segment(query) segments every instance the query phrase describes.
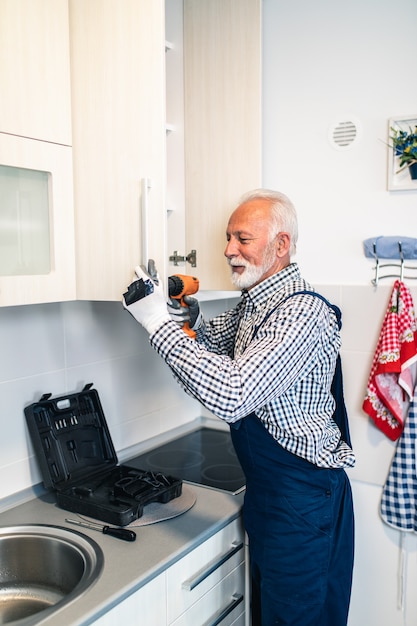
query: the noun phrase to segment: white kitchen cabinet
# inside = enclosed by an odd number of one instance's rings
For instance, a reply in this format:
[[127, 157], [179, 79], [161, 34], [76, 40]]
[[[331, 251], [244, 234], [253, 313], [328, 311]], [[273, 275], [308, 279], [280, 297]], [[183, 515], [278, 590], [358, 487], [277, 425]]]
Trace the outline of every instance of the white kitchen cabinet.
[[[18, 280], [0, 279], [0, 304], [7, 305], [73, 299], [118, 300], [132, 278], [133, 268], [148, 257], [154, 258], [162, 278], [173, 272], [198, 274], [201, 289], [230, 289], [229, 273], [223, 257], [225, 221], [239, 196], [245, 190], [260, 183], [260, 0], [211, 0], [207, 2], [184, 2], [184, 80], [178, 83], [177, 111], [186, 111], [182, 120], [166, 119], [164, 0], [31, 0], [0, 0], [0, 67], [3, 89], [0, 104], [0, 132], [73, 148], [72, 167], [68, 159], [65, 203], [58, 205], [53, 186], [50, 225], [65, 214], [66, 238], [56, 238], [51, 226], [50, 238], [52, 277]], [[178, 208], [182, 216], [182, 234], [178, 245], [167, 246], [167, 209]], [[175, 247], [181, 256], [197, 249], [197, 268], [169, 263]], [[166, 168], [166, 121], [172, 122], [173, 140], [167, 149], [178, 169]], [[172, 192], [166, 205], [166, 180], [180, 180], [181, 193]], [[63, 274], [57, 265], [62, 252], [68, 266]], [[54, 288], [44, 290], [43, 284], [49, 282]], [[76, 294], [73, 281], [74, 265], [76, 273]], [[148, 207], [143, 220], [143, 206]]]
[[0, 132], [67, 145], [71, 145], [71, 109], [69, 55], [68, 0], [0, 0], [0, 67], [1, 85], [0, 112]]
[[226, 242], [225, 234], [228, 217], [242, 194], [261, 185], [261, 0], [210, 0], [203, 2], [184, 0], [184, 111], [185, 145], [186, 251], [197, 250], [197, 268], [191, 268], [187, 263], [187, 273], [198, 276], [202, 290], [231, 290], [230, 272], [223, 255]]
[[[149, 256], [155, 259], [159, 272], [163, 277], [166, 256], [165, 161], [165, 37], [163, 0], [70, 0], [71, 81], [72, 95], [74, 173], [74, 197], [76, 220], [77, 298], [93, 300], [120, 300], [123, 292], [131, 281], [134, 267], [142, 262], [147, 246]], [[148, 207], [146, 228], [142, 227], [142, 204]]]
[[[245, 613], [245, 551], [243, 539], [243, 531], [240, 520], [236, 520], [207, 540], [167, 570], [167, 624], [178, 626], [190, 626], [199, 623], [211, 624], [220, 623], [225, 626], [232, 623], [236, 618]], [[218, 621], [222, 615], [222, 620]]]
[[[71, 147], [0, 133], [0, 306], [8, 306], [75, 299], [75, 263], [72, 182], [72, 160]], [[37, 177], [44, 177], [43, 206], [40, 207], [32, 182]]]
[[[69, 51], [68, 0], [0, 0], [0, 69], [2, 94], [0, 100], [0, 306], [8, 306], [75, 299], [75, 257], [71, 133], [71, 113]], [[44, 190], [39, 194], [39, 189], [33, 181], [44, 178]]]
[[[50, 272], [46, 275], [0, 276], [0, 305], [8, 305], [76, 299], [119, 300], [132, 278], [134, 266], [142, 262], [144, 255], [154, 257], [162, 278], [165, 274], [166, 252], [165, 175], [165, 125], [164, 4], [162, 0], [69, 0], [0, 0], [0, 70], [2, 78], [2, 97], [0, 101], [0, 165], [26, 168], [25, 154], [30, 152], [35, 170], [43, 170], [43, 153], [53, 154], [47, 143], [54, 145], [57, 162], [44, 171], [51, 172], [49, 223]], [[19, 211], [10, 202], [1, 212], [14, 218], [2, 220], [0, 235], [10, 245], [21, 237], [25, 222], [13, 217]], [[16, 146], [16, 135], [26, 139], [28, 144]], [[147, 218], [143, 219], [143, 206], [147, 207]], [[61, 170], [65, 152], [66, 171]], [[64, 228], [64, 237], [57, 235]]]
[[[172, 256], [175, 250], [180, 254], [185, 255], [185, 174], [184, 151], [184, 72], [183, 49], [183, 0], [165, 0], [166, 62], [166, 117], [167, 121], [166, 144], [167, 178], [167, 250], [168, 256]], [[184, 273], [184, 262], [177, 267], [171, 262], [169, 266], [171, 273]]]
[[158, 576], [95, 621], [93, 622], [94, 626], [114, 626], [139, 624], [142, 626], [165, 626], [166, 622], [165, 583], [165, 573]]
[[[167, 138], [168, 252], [170, 273], [184, 273], [198, 276], [201, 290], [233, 290], [228, 267], [223, 255], [226, 241], [225, 232], [228, 218], [240, 196], [246, 191], [261, 185], [261, 0], [208, 0], [202, 3], [191, 0], [166, 0], [166, 26], [167, 38], [171, 44], [166, 54], [167, 112], [172, 129]], [[196, 250], [196, 268], [185, 258], [192, 259], [192, 250]], [[178, 265], [173, 262], [177, 255]]]
[[166, 570], [94, 622], [94, 626], [119, 626], [123, 621], [127, 624], [139, 623], [143, 626], [195, 626], [203, 623], [207, 626], [245, 626], [245, 556], [244, 535], [241, 520], [237, 519], [230, 523]]

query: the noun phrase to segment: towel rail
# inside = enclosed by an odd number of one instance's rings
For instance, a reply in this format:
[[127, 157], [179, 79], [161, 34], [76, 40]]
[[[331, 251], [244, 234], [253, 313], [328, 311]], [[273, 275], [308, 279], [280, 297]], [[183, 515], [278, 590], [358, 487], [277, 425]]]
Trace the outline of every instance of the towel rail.
[[[377, 253], [375, 241], [373, 244], [373, 254], [375, 261], [375, 265], [374, 269], [375, 273], [374, 278], [370, 281], [374, 286], [378, 286], [379, 280], [387, 278], [399, 278], [401, 281], [406, 280], [417, 280], [417, 275], [405, 275], [404, 271], [408, 270], [417, 272], [417, 266], [406, 265], [403, 253], [402, 242], [398, 240], [399, 263], [385, 263], [381, 264]], [[381, 275], [379, 271], [384, 268], [397, 268], [399, 272], [395, 273], [385, 274]]]

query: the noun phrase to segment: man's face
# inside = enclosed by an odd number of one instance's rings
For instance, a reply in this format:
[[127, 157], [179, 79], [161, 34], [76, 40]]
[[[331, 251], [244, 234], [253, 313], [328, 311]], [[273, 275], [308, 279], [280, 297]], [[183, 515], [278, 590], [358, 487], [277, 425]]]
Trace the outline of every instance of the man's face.
[[231, 215], [226, 232], [227, 242], [225, 253], [232, 272], [232, 281], [235, 286], [241, 289], [250, 289], [288, 264], [288, 257], [283, 264], [282, 256], [279, 252], [281, 248], [280, 239], [281, 232], [270, 241], [271, 224], [270, 201], [266, 199], [255, 199], [241, 205]]

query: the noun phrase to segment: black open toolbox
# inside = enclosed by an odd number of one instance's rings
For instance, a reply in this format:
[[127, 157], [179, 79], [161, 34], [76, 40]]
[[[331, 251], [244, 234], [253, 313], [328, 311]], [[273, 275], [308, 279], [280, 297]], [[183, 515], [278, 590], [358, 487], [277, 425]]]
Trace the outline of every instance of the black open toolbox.
[[88, 383], [81, 392], [54, 398], [49, 394], [43, 395], [39, 401], [28, 406], [24, 410], [26, 420], [42, 475], [44, 486], [55, 490], [58, 505], [64, 509], [98, 519], [108, 523], [124, 526], [142, 516], [144, 506], [154, 502], [166, 503], [182, 494], [182, 481], [176, 478], [119, 464], [97, 391]]

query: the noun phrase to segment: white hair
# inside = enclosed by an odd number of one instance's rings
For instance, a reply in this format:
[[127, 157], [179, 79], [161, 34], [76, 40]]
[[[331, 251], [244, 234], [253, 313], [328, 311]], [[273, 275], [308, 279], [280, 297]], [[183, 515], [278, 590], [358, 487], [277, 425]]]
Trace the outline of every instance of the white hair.
[[290, 256], [294, 255], [296, 251], [296, 246], [298, 238], [298, 224], [296, 210], [290, 199], [284, 194], [277, 191], [266, 189], [256, 189], [246, 193], [240, 198], [239, 205], [257, 199], [271, 200], [272, 222], [270, 236], [271, 241], [280, 231], [288, 232], [290, 239]]

